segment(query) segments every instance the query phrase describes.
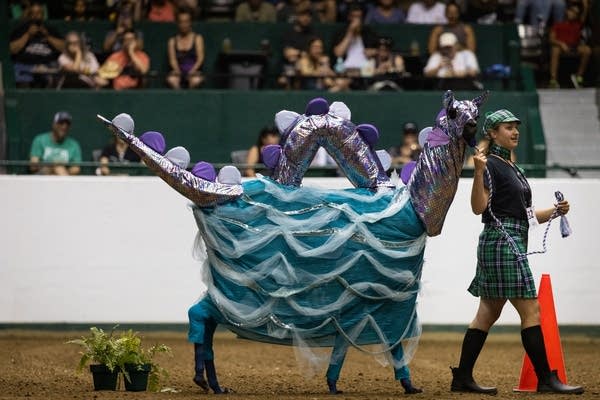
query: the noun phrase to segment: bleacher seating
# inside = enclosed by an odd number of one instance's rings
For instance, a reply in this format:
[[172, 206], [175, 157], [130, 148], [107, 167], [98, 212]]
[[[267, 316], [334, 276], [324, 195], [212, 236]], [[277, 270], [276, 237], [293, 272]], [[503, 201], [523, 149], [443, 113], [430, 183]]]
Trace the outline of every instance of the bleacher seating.
[[[231, 41], [233, 50], [254, 51], [260, 50], [262, 41], [268, 40], [271, 49], [267, 73], [269, 77], [265, 86], [275, 88], [275, 78], [281, 71], [282, 46], [281, 38], [290, 25], [285, 23], [263, 24], [241, 23], [195, 22], [194, 29], [205, 37], [205, 61], [203, 70], [208, 76], [204, 88], [217, 88], [218, 84], [216, 65], [223, 41], [227, 38]], [[494, 64], [511, 65], [513, 71], [518, 72], [518, 35], [515, 25], [474, 25], [478, 43], [477, 54], [482, 71]], [[168, 71], [167, 52], [167, 40], [176, 33], [176, 24], [143, 22], [135, 27], [144, 33], [144, 49], [151, 58], [151, 75], [147, 82], [150, 88], [165, 88], [164, 79]], [[408, 54], [412, 42], [416, 40], [419, 44], [423, 61], [427, 58], [426, 52], [428, 36], [432, 26], [426, 25], [382, 25], [374, 26], [374, 30], [380, 35], [392, 37], [398, 52]], [[94, 52], [99, 53], [106, 33], [111, 29], [111, 23], [107, 21], [68, 22], [64, 21], [48, 21], [63, 34], [71, 30], [85, 32]], [[316, 24], [314, 29], [324, 38], [326, 50], [332, 48], [331, 40], [335, 31], [342, 28], [344, 24]], [[2, 51], [2, 61], [6, 61], [5, 83], [9, 88], [14, 80], [10, 75], [12, 71], [8, 54]], [[17, 21], [8, 21], [8, 33], [16, 26]], [[496, 83], [490, 80], [488, 86]]]
[[[58, 109], [69, 110], [74, 118], [72, 133], [81, 143], [85, 160], [92, 160], [92, 149], [101, 148], [110, 138], [105, 128], [94, 119], [97, 113], [110, 117], [121, 112], [128, 112], [135, 118], [137, 134], [149, 130], [164, 132], [169, 147], [183, 145], [190, 150], [192, 161], [204, 160], [216, 163], [229, 162], [231, 150], [248, 148], [253, 144], [261, 127], [273, 121], [274, 114], [281, 109], [302, 111], [309, 98], [325, 94], [321, 92], [275, 90], [275, 79], [281, 68], [282, 36], [289, 24], [212, 23], [196, 22], [193, 29], [205, 36], [206, 55], [204, 69], [208, 79], [201, 89], [181, 91], [166, 89], [164, 78], [168, 70], [166, 45], [168, 38], [176, 33], [175, 24], [142, 22], [136, 27], [144, 32], [144, 46], [152, 61], [147, 89], [118, 92], [108, 89], [98, 90], [37, 90], [15, 89], [7, 42], [0, 43], [0, 60], [4, 66], [5, 106], [8, 135], [8, 160], [27, 160], [31, 141], [34, 135], [49, 128], [49, 118]], [[421, 128], [429, 125], [440, 106], [441, 95], [439, 91], [406, 91], [397, 92], [374, 92], [359, 91], [325, 95], [331, 101], [342, 100], [351, 108], [354, 122], [376, 123], [382, 134], [377, 148], [387, 148], [401, 141], [401, 123], [414, 120]], [[525, 162], [545, 162], [542, 133], [536, 94], [530, 91], [499, 91], [494, 89], [516, 89], [520, 86], [516, 80], [505, 82], [492, 80], [483, 84], [494, 91], [485, 110], [509, 106], [524, 120], [523, 146], [519, 146], [519, 159]], [[222, 44], [228, 37], [234, 50], [257, 51], [266, 38], [271, 48], [265, 90], [220, 90], [216, 66]], [[511, 65], [514, 77], [519, 78], [518, 36], [515, 25], [474, 25], [478, 44], [477, 53], [482, 71], [494, 64]], [[374, 26], [379, 34], [392, 37], [397, 51], [408, 54], [412, 41], [417, 40], [423, 60], [431, 26], [410, 25]], [[93, 49], [99, 51], [106, 33], [112, 25], [106, 21], [76, 22], [48, 21], [63, 33], [73, 30], [86, 32]], [[326, 48], [331, 48], [333, 34], [342, 24], [315, 25], [317, 32], [324, 37]], [[17, 22], [10, 22], [0, 27], [0, 34], [7, 36]], [[476, 93], [462, 92], [459, 97], [470, 97]]]

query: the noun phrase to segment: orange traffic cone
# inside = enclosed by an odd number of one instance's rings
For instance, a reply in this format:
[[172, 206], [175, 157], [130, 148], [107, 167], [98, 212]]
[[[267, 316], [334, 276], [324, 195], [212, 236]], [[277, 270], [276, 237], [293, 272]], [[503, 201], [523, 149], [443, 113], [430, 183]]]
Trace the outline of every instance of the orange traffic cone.
[[[562, 349], [555, 310], [550, 274], [542, 274], [538, 295], [540, 311], [541, 328], [544, 339], [546, 352], [549, 364], [551, 370], [557, 370], [559, 378], [561, 382], [567, 383]], [[537, 391], [537, 385], [538, 381], [532, 364], [526, 353], [523, 360], [519, 385], [514, 391]]]

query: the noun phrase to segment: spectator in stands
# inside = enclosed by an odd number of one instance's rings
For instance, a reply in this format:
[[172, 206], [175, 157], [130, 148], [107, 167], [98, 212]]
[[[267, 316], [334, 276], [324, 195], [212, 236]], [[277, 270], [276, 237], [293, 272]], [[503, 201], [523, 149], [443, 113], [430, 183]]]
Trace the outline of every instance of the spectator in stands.
[[433, 53], [428, 60], [427, 64], [424, 69], [424, 74], [426, 77], [449, 78], [475, 78], [479, 73], [479, 66], [475, 54], [471, 51], [467, 49], [459, 50], [457, 37], [451, 32], [445, 32], [440, 35], [439, 42], [439, 50]]
[[171, 0], [177, 10], [185, 10], [189, 11], [192, 16], [193, 21], [194, 20], [199, 18], [201, 11], [201, 7], [199, 7], [199, 0]]
[[352, 5], [348, 13], [348, 20], [346, 26], [335, 34], [333, 40], [334, 47], [333, 52], [337, 59], [336, 66], [336, 72], [340, 73], [343, 69], [347, 76], [356, 76], [360, 75], [360, 70], [370, 64], [370, 59], [375, 56], [377, 49], [377, 35], [367, 26], [363, 25], [363, 9], [357, 4]]
[[405, 15], [401, 8], [397, 7], [394, 0], [377, 0], [377, 6], [370, 8], [366, 15], [364, 23], [368, 25], [373, 24], [397, 24], [405, 22]]
[[67, 21], [88, 21], [93, 19], [93, 16], [88, 14], [87, 9], [86, 0], [75, 0], [72, 9], [70, 13], [66, 15], [64, 19]]
[[24, 21], [14, 29], [10, 36], [9, 49], [12, 57], [17, 87], [48, 87], [52, 82], [53, 74], [58, 70], [57, 60], [60, 53], [64, 48], [64, 40], [58, 32], [44, 22], [43, 8], [39, 3], [33, 2], [24, 15]]
[[525, 23], [525, 15], [529, 14], [528, 24], [534, 26], [540, 26], [545, 27], [552, 12], [553, 22], [559, 22], [563, 20], [565, 9], [565, 0], [516, 0], [515, 23], [520, 24]]
[[[32, 2], [29, 0], [9, 0], [8, 5], [9, 11], [9, 15], [13, 20], [26, 19], [27, 17], [27, 11], [30, 7]], [[48, 19], [48, 12], [46, 4], [41, 4], [43, 12], [44, 20]]]
[[274, 6], [270, 3], [263, 0], [246, 0], [237, 6], [235, 16], [235, 22], [276, 22], [276, 11]]
[[371, 85], [368, 89], [373, 91], [394, 90], [400, 90], [398, 79], [404, 75], [405, 70], [404, 59], [400, 54], [393, 52], [393, 40], [388, 37], [380, 37], [378, 43], [377, 52], [373, 59], [374, 73]]
[[176, 7], [168, 0], [151, 0], [149, 5], [149, 9], [147, 17], [148, 20], [154, 22], [175, 22]]
[[393, 40], [389, 37], [379, 37], [377, 51], [374, 58], [375, 73], [376, 75], [395, 74], [403, 73], [405, 69], [403, 57], [399, 54], [392, 51], [393, 47]]
[[133, 21], [140, 21], [143, 16], [143, 6], [144, 0], [107, 0], [107, 4], [111, 9], [108, 18], [111, 21], [117, 21], [117, 22], [121, 19], [131, 19], [133, 26]]
[[[244, 175], [248, 177], [255, 177], [256, 173], [254, 165], [263, 163], [262, 154], [262, 149], [268, 145], [279, 144], [280, 138], [280, 134], [276, 128], [268, 126], [263, 128], [260, 132], [256, 143], [249, 149], [246, 162], [250, 166], [245, 171]], [[268, 170], [260, 170], [259, 172], [264, 175], [268, 175]]]
[[95, 87], [96, 83], [94, 78], [98, 70], [99, 66], [98, 62], [94, 54], [88, 50], [80, 34], [71, 30], [65, 37], [66, 44], [63, 53], [58, 57], [58, 62], [61, 72], [61, 76], [57, 85], [58, 88], [86, 88]]
[[[113, 135], [113, 142], [102, 149], [99, 159], [101, 166], [96, 170], [96, 174], [105, 176], [107, 175], [111, 175], [111, 170], [108, 163], [119, 163], [123, 164], [136, 163], [140, 163], [140, 156], [132, 150], [125, 141]], [[125, 170], [116, 170], [123, 172], [122, 175], [124, 175]]]
[[421, 153], [421, 148], [418, 141], [418, 134], [417, 125], [412, 122], [406, 122], [403, 127], [402, 145], [391, 147], [388, 151], [392, 159], [392, 165], [402, 165], [412, 161], [416, 161]]
[[446, 24], [447, 20], [445, 14], [445, 5], [442, 3], [435, 0], [423, 0], [414, 2], [409, 8], [406, 21], [407, 23], [418, 24]]
[[[82, 161], [80, 145], [76, 140], [68, 136], [72, 121], [71, 115], [68, 112], [62, 111], [56, 113], [53, 118], [52, 131], [38, 134], [34, 139], [31, 146], [30, 155], [30, 169], [32, 173], [48, 175], [76, 175], [80, 173], [80, 169], [79, 165], [67, 165], [70, 163], [78, 163]], [[49, 163], [53, 165], [40, 166], [40, 162]]]
[[147, 54], [138, 48], [138, 43], [135, 31], [129, 30], [123, 34], [123, 49], [113, 53], [108, 58], [102, 65], [99, 70], [96, 80], [97, 84], [102, 87], [106, 86], [112, 81], [113, 88], [117, 90], [138, 88], [143, 86], [143, 78], [149, 70], [150, 64], [150, 60]]
[[[580, 14], [580, 18], [581, 22], [585, 25], [588, 20], [588, 17], [590, 17], [590, 25], [592, 17], [589, 13], [590, 11], [590, 0], [566, 0], [565, 12], [568, 6], [575, 5], [579, 6]], [[596, 3], [594, 3], [596, 8], [598, 7]], [[557, 20], [553, 22], [558, 22]], [[595, 12], [598, 14], [598, 11]]]
[[[493, 24], [500, 21], [500, 17], [504, 17], [504, 13], [499, 8], [500, 0], [468, 0], [466, 9], [462, 9], [463, 13], [463, 20], [466, 21], [479, 24]], [[510, 18], [513, 18], [512, 14]]]
[[309, 41], [307, 52], [304, 52], [297, 63], [297, 70], [300, 77], [300, 85], [301, 89], [310, 90], [326, 90], [334, 87], [336, 74], [330, 67], [329, 58], [324, 52], [324, 45], [322, 39], [315, 37]]
[[286, 0], [288, 1], [283, 1], [276, 4], [277, 22], [284, 22], [292, 24], [296, 23], [299, 16], [307, 10], [311, 17], [311, 23], [313, 19], [314, 20], [319, 20], [319, 16], [317, 11], [313, 3], [309, 0]]
[[558, 88], [559, 86], [557, 79], [559, 64], [561, 55], [577, 55], [580, 59], [578, 68], [576, 73], [571, 75], [571, 81], [575, 88], [580, 88], [583, 84], [583, 76], [586, 70], [591, 54], [591, 49], [588, 45], [581, 41], [582, 25], [580, 18], [580, 8], [576, 5], [571, 5], [566, 11], [566, 21], [555, 23], [552, 27], [550, 32], [549, 39], [551, 45], [550, 70], [550, 77], [549, 88]]
[[169, 39], [168, 44], [168, 57], [171, 70], [167, 77], [168, 86], [174, 89], [178, 89], [182, 87], [195, 88], [200, 86], [204, 79], [201, 73], [201, 69], [204, 61], [204, 41], [203, 36], [197, 33], [192, 30], [192, 14], [186, 10], [180, 10], [177, 15], [177, 23], [178, 31], [177, 35]]
[[363, 12], [373, 5], [371, 0], [337, 0], [337, 22], [347, 22], [349, 13], [356, 7], [361, 8]]
[[316, 34], [312, 26], [312, 11], [310, 2], [303, 2], [298, 4], [295, 10], [295, 18], [293, 18], [293, 24], [289, 30], [284, 32], [282, 40], [283, 50], [283, 74], [278, 80], [279, 85], [287, 89], [295, 88], [294, 76], [296, 75], [296, 66], [303, 52], [307, 51], [309, 42]]
[[335, 23], [337, 16], [337, 7], [336, 0], [312, 0], [311, 2], [315, 9], [317, 13], [319, 22], [324, 23]]
[[467, 49], [474, 53], [476, 50], [476, 43], [474, 31], [471, 26], [462, 22], [460, 18], [460, 9], [456, 3], [448, 3], [446, 7], [445, 15], [448, 22], [444, 25], [438, 25], [434, 27], [429, 36], [428, 47], [429, 54], [432, 54], [438, 50], [439, 38], [442, 33], [451, 32], [457, 37], [460, 50]]
[[[103, 44], [103, 51], [109, 54], [121, 50], [123, 47], [123, 39], [125, 32], [133, 29], [134, 19], [132, 15], [127, 14], [120, 16], [116, 19], [115, 28], [106, 34]], [[141, 50], [143, 47], [143, 33], [140, 31], [136, 31], [136, 35], [138, 42], [138, 46]]]

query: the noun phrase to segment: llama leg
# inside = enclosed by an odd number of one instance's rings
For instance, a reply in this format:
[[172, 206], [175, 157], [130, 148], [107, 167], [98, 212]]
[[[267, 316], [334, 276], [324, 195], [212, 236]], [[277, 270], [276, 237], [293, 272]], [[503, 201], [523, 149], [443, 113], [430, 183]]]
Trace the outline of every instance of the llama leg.
[[205, 349], [204, 343], [206, 323], [209, 318], [209, 305], [207, 300], [203, 300], [192, 306], [188, 311], [189, 325], [188, 340], [194, 344], [194, 350], [195, 374], [193, 378], [194, 383], [201, 387], [206, 392], [208, 392], [209, 386], [204, 376], [204, 371]]
[[422, 389], [413, 386], [411, 380], [410, 375], [410, 371], [407, 365], [403, 359], [404, 355], [402, 344], [398, 344], [391, 352], [394, 364], [394, 369], [395, 379], [399, 381], [404, 389], [406, 394], [412, 394], [421, 393]]
[[194, 352], [195, 370], [195, 374], [192, 380], [206, 393], [208, 394], [209, 386], [204, 377], [204, 367], [205, 363], [204, 358], [204, 345], [202, 344], [194, 343]]
[[217, 324], [213, 319], [209, 319], [206, 325], [204, 345], [205, 343], [204, 352], [204, 365], [206, 370], [206, 374], [208, 382], [208, 386], [212, 389], [215, 394], [230, 393], [229, 389], [220, 387], [218, 380], [214, 360], [213, 343], [213, 339]]
[[335, 340], [331, 355], [330, 362], [326, 375], [328, 387], [330, 394], [340, 394], [344, 392], [337, 390], [337, 381], [339, 377], [347, 352], [348, 348], [348, 344], [342, 336], [338, 335]]

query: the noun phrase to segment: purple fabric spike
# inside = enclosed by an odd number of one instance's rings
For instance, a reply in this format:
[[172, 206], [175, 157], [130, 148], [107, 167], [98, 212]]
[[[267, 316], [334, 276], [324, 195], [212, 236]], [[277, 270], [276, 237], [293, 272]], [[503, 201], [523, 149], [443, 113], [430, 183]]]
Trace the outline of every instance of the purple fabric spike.
[[197, 177], [201, 178], [208, 181], [214, 182], [216, 178], [216, 173], [213, 165], [209, 163], [204, 161], [199, 161], [201, 162], [196, 163], [192, 169], [192, 174]]
[[427, 142], [431, 148], [443, 145], [448, 144], [450, 140], [449, 136], [438, 127], [434, 127], [428, 135], [427, 140]]
[[400, 175], [402, 182], [406, 185], [409, 181], [412, 174], [416, 166], [416, 161], [410, 161], [410, 162], [404, 165], [401, 171], [401, 175]]
[[166, 147], [165, 140], [163, 136], [160, 132], [152, 131], [147, 131], [141, 135], [139, 139], [145, 144], [161, 155], [164, 155]]
[[378, 130], [374, 125], [368, 124], [361, 124], [356, 127], [357, 130], [368, 145], [372, 147], [376, 144], [379, 138], [379, 134]]
[[304, 114], [308, 116], [313, 115], [326, 115], [329, 111], [329, 105], [326, 99], [320, 98], [315, 98], [309, 101]]
[[279, 161], [281, 155], [282, 149], [280, 145], [266, 145], [261, 151], [263, 162], [267, 168], [272, 169], [276, 167]]
[[438, 123], [442, 118], [446, 116], [446, 109], [444, 108], [442, 109], [441, 109], [437, 116], [435, 121]]

